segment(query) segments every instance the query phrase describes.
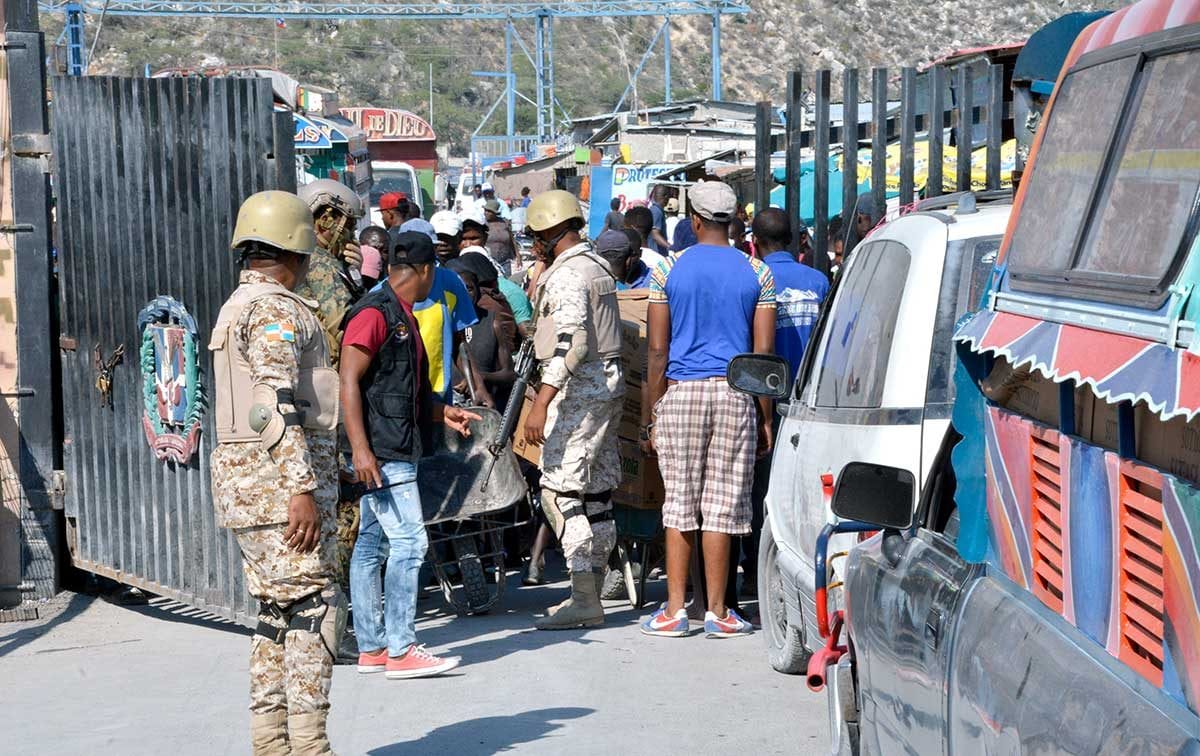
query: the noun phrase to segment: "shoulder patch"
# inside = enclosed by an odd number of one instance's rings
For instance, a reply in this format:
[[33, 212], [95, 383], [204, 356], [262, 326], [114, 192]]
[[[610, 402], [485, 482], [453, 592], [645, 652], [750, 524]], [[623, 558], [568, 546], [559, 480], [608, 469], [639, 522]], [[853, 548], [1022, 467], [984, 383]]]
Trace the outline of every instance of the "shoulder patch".
[[264, 329], [265, 336], [270, 341], [277, 341], [296, 342], [296, 336], [294, 324], [290, 321], [283, 321], [267, 324]]

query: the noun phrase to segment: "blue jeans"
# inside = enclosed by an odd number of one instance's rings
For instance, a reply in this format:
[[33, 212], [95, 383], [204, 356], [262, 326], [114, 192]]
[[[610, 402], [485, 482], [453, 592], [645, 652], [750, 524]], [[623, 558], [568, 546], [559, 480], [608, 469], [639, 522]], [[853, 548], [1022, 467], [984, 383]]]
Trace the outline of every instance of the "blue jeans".
[[[351, 559], [349, 576], [355, 633], [360, 650], [373, 651], [386, 647], [390, 656], [399, 656], [415, 642], [415, 618], [419, 571], [427, 549], [427, 538], [417, 483], [417, 467], [412, 463], [388, 460], [380, 465], [384, 485], [400, 482], [398, 486], [360, 499], [361, 515], [358, 536]], [[385, 583], [382, 595], [380, 569], [386, 553], [387, 563]]]

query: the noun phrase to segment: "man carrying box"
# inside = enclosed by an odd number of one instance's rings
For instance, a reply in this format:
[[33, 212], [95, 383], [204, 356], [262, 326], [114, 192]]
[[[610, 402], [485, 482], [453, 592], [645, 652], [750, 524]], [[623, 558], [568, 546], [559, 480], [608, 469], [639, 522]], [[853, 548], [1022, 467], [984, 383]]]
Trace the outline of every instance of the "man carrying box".
[[535, 249], [546, 268], [538, 280], [535, 304], [534, 350], [541, 367], [541, 387], [525, 421], [524, 436], [528, 444], [542, 444], [542, 507], [563, 548], [571, 578], [571, 596], [534, 623], [537, 628], [548, 630], [602, 625], [604, 618], [598, 590], [616, 537], [611, 497], [621, 478], [616, 439], [625, 383], [620, 362], [621, 338], [615, 279], [606, 262], [579, 235], [585, 219], [573, 195], [558, 190], [540, 194], [528, 207], [527, 222], [537, 239]]

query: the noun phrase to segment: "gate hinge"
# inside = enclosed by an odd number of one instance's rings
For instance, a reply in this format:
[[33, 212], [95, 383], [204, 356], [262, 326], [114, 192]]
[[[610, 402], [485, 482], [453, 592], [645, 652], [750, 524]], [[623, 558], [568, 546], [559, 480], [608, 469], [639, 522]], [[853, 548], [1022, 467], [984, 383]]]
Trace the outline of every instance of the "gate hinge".
[[12, 134], [12, 150], [15, 155], [21, 157], [41, 157], [51, 154], [51, 139], [49, 134], [37, 133]]
[[50, 491], [50, 497], [53, 509], [58, 510], [63, 510], [65, 505], [66, 483], [65, 470], [54, 470], [52, 477]]

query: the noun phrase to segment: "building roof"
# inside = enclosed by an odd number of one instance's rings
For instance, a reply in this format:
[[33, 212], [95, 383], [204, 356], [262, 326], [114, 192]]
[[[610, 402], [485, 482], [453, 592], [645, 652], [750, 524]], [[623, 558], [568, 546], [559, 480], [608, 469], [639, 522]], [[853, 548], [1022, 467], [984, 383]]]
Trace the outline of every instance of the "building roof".
[[571, 119], [572, 124], [583, 125], [596, 122], [614, 119], [621, 115], [634, 113], [649, 115], [653, 115], [665, 113], [693, 111], [701, 106], [723, 107], [737, 109], [743, 109], [753, 113], [756, 104], [736, 101], [712, 100], [701, 98], [697, 98], [654, 107], [622, 110]]

